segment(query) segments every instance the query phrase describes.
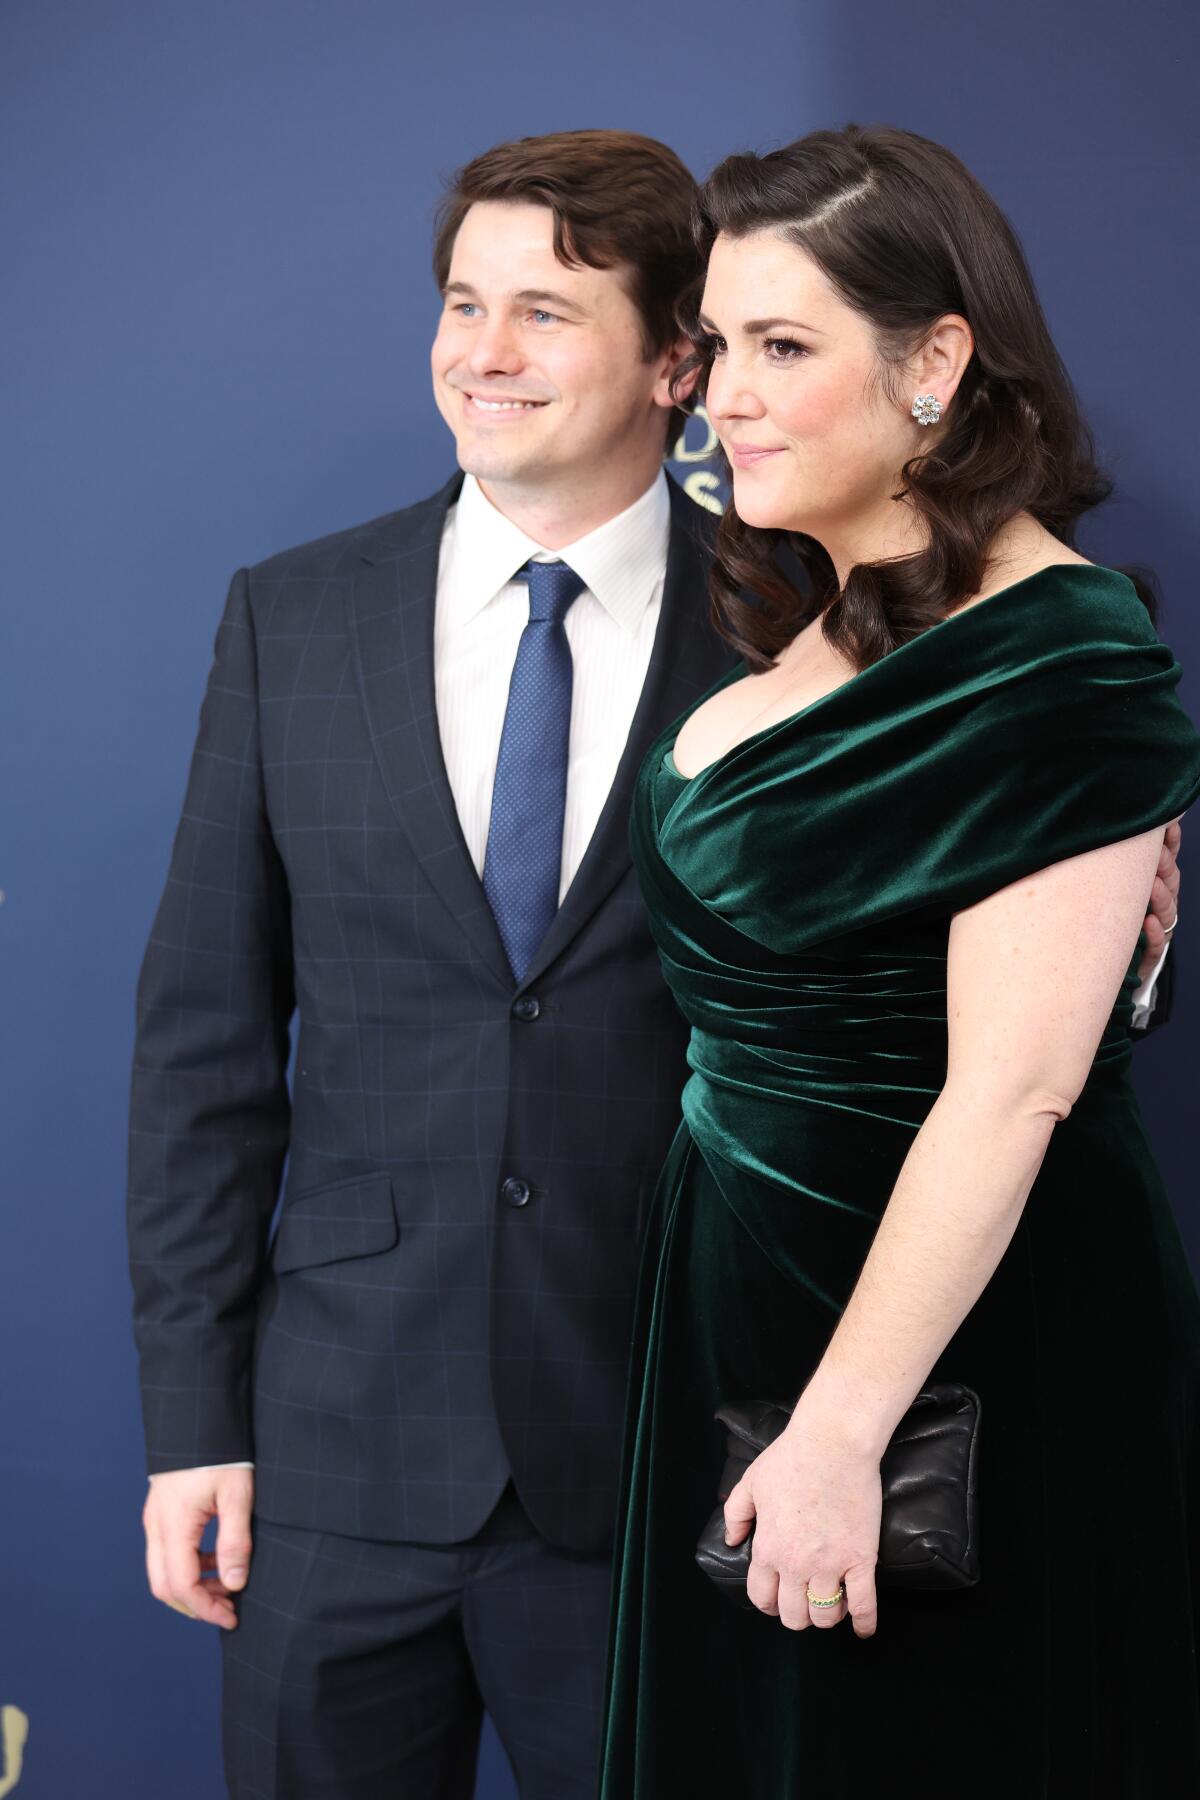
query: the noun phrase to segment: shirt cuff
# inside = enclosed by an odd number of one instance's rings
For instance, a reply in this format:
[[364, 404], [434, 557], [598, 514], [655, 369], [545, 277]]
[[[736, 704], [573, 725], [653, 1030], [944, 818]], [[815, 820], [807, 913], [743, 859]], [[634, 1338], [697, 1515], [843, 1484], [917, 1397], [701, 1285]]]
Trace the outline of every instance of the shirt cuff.
[[1156, 1002], [1156, 986], [1170, 949], [1169, 937], [1154, 967], [1147, 979], [1137, 988], [1133, 996], [1133, 1011], [1131, 1023], [1133, 1029], [1144, 1029], [1148, 1024]]
[[[254, 1463], [247, 1461], [234, 1462], [206, 1465], [200, 1465], [188, 1471], [193, 1473], [203, 1469], [234, 1468], [254, 1469]], [[177, 1473], [183, 1471], [159, 1471], [148, 1475], [148, 1481], [152, 1483], [161, 1474], [168, 1473]]]

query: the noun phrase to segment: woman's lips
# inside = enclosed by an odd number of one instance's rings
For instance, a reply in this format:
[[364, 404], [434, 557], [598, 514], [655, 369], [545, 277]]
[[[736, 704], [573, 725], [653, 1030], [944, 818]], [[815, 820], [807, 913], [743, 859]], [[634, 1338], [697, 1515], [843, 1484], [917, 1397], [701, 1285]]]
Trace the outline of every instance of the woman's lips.
[[748, 445], [730, 445], [727, 452], [730, 461], [737, 467], [747, 468], [760, 463], [773, 456], [781, 453], [780, 448], [771, 448]]

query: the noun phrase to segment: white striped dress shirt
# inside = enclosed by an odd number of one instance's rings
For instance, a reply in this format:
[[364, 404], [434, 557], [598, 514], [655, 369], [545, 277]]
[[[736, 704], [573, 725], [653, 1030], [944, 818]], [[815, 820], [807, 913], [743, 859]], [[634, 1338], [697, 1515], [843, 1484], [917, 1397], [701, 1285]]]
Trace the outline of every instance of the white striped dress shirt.
[[443, 758], [466, 843], [478, 873], [482, 874], [500, 741], [517, 647], [529, 615], [529, 586], [511, 577], [529, 558], [566, 561], [587, 585], [567, 613], [565, 627], [574, 669], [559, 899], [566, 893], [594, 831], [617, 771], [647, 671], [661, 607], [670, 532], [670, 498], [663, 472], [631, 507], [567, 547], [549, 552], [494, 508], [473, 476], [466, 475], [457, 505], [448, 513], [440, 552], [434, 634], [436, 707]]

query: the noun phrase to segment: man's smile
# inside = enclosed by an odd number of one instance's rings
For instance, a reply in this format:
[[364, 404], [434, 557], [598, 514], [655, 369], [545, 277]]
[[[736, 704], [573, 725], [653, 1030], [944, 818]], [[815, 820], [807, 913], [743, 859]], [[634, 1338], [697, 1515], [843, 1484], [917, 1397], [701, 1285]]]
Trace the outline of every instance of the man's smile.
[[464, 399], [468, 412], [483, 414], [493, 418], [506, 416], [510, 417], [527, 413], [545, 406], [549, 402], [487, 395], [464, 391]]

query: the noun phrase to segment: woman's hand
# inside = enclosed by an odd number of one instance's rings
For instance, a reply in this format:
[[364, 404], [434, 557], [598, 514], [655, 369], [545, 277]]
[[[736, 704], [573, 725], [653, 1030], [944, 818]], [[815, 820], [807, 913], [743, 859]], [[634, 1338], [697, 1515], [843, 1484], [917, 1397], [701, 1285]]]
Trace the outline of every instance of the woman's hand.
[[[728, 1543], [742, 1543], [753, 1523], [754, 1537], [747, 1591], [753, 1604], [791, 1629], [836, 1626], [849, 1612], [856, 1635], [868, 1638], [876, 1631], [877, 1611], [874, 1573], [878, 1555], [881, 1514], [880, 1460], [797, 1411], [786, 1429], [752, 1464], [731, 1493], [724, 1507]], [[837, 1606], [812, 1607], [806, 1589], [819, 1598], [832, 1596], [844, 1582], [845, 1596]]]

